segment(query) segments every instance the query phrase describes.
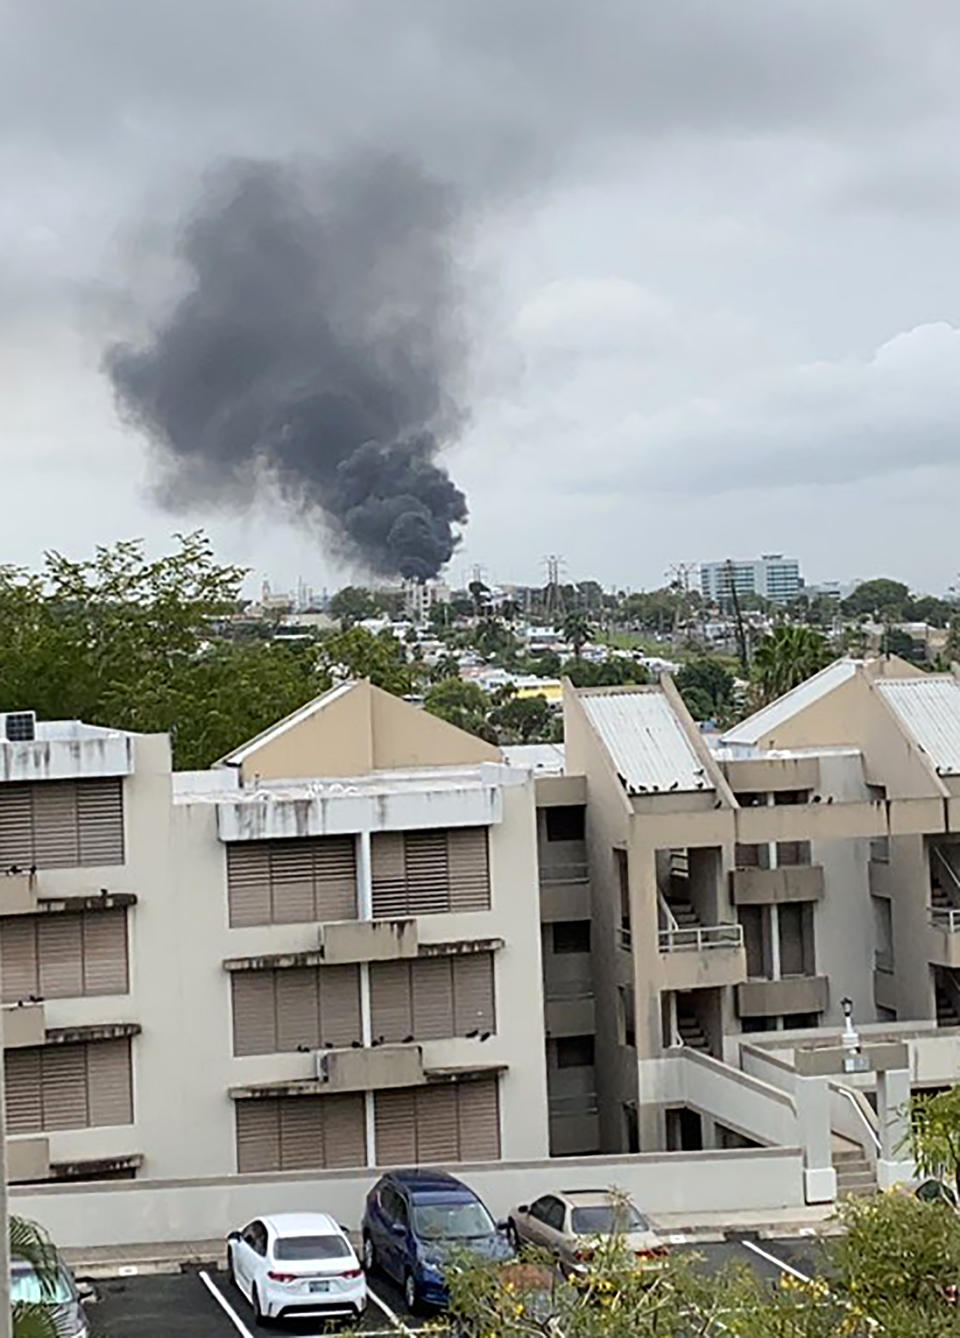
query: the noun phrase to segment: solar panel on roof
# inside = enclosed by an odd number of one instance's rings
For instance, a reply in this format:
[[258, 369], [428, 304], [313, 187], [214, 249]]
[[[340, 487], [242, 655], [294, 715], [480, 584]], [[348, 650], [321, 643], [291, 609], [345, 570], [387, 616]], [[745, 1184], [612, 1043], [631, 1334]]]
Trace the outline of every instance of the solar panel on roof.
[[5, 737], [8, 742], [16, 742], [33, 741], [35, 737], [36, 716], [33, 711], [7, 713], [4, 718], [5, 722]]

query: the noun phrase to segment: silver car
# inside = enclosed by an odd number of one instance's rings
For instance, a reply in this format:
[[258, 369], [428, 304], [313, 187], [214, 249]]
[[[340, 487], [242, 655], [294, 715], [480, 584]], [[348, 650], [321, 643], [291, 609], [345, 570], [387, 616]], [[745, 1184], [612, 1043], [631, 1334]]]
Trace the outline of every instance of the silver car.
[[93, 1299], [92, 1287], [78, 1286], [66, 1265], [60, 1261], [43, 1280], [30, 1263], [14, 1255], [11, 1260], [10, 1300], [12, 1307], [21, 1304], [42, 1307], [52, 1318], [59, 1338], [89, 1338], [89, 1327], [82, 1299]]
[[509, 1216], [509, 1229], [514, 1245], [530, 1244], [551, 1253], [567, 1274], [581, 1274], [586, 1272], [599, 1244], [616, 1234], [644, 1267], [654, 1266], [666, 1256], [666, 1249], [649, 1222], [627, 1198], [605, 1191], [577, 1191], [547, 1193], [529, 1205], [521, 1204]]

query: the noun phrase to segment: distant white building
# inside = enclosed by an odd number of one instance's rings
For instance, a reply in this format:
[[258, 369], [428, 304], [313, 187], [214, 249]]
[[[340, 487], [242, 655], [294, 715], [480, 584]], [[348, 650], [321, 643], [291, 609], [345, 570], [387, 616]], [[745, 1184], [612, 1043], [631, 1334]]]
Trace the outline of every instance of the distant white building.
[[764, 554], [759, 559], [743, 560], [727, 560], [704, 563], [700, 565], [701, 594], [709, 602], [727, 602], [733, 589], [739, 594], [755, 594], [775, 603], [786, 603], [798, 597], [802, 584], [798, 560], [779, 554]]

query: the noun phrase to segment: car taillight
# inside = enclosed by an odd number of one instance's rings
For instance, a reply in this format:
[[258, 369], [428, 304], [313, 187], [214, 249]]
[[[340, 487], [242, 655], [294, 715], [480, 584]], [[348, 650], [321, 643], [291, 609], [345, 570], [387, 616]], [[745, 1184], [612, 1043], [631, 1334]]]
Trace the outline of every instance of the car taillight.
[[267, 1276], [270, 1280], [281, 1283], [288, 1283], [296, 1281], [298, 1275], [269, 1271]]
[[655, 1247], [647, 1250], [639, 1250], [634, 1253], [637, 1259], [660, 1259], [666, 1257], [667, 1252], [664, 1247]]
[[574, 1259], [578, 1262], [589, 1262], [594, 1256], [594, 1250], [581, 1248], [574, 1251]]
[[354, 1279], [363, 1275], [363, 1269], [359, 1268], [349, 1270], [341, 1274], [341, 1277], [349, 1279]]

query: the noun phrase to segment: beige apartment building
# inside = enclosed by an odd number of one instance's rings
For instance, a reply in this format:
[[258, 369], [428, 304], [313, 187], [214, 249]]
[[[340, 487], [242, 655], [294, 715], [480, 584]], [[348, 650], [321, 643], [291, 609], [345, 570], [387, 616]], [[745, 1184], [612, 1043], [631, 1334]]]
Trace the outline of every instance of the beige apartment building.
[[[363, 682], [337, 687], [201, 773], [172, 773], [167, 738], [0, 715], [0, 941], [10, 1173], [15, 1182], [141, 1179], [150, 1183], [374, 1168], [394, 1164], [542, 1164], [548, 1157], [795, 1145], [806, 1125], [789, 1099], [741, 1072], [744, 1047], [838, 1028], [845, 996], [865, 1025], [960, 1027], [960, 682], [891, 660], [838, 662], [717, 739], [701, 733], [668, 677], [658, 686], [565, 691], [566, 746], [496, 749]], [[832, 1192], [817, 1163], [816, 1196]], [[778, 1061], [752, 1058], [769, 1078]]]

